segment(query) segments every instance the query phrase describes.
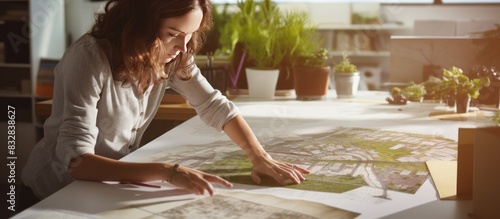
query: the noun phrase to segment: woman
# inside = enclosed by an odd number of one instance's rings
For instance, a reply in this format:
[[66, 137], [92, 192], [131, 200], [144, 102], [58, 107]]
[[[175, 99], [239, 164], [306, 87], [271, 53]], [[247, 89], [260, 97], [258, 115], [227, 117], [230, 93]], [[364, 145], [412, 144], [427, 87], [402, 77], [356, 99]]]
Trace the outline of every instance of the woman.
[[118, 161], [122, 157], [138, 148], [142, 134], [153, 118], [160, 103], [165, 89], [170, 86], [186, 98], [206, 124], [226, 133], [247, 155], [253, 165], [252, 180], [259, 185], [262, 176], [270, 176], [283, 186], [288, 179], [297, 184], [303, 181], [308, 171], [290, 164], [274, 160], [264, 150], [234, 105], [208, 84], [194, 64], [193, 57], [204, 41], [211, 26], [211, 6], [209, 0], [111, 0], [106, 5], [104, 13], [100, 14], [90, 32], [79, 39], [69, 47], [55, 70], [53, 107], [51, 115], [44, 124], [44, 138], [36, 145], [22, 174], [22, 179], [26, 190], [43, 199], [76, 179], [98, 181], [123, 181], [140, 182], [156, 180], [165, 180], [176, 186], [198, 195], [207, 193], [213, 196], [212, 182], [231, 188], [231, 183], [217, 176], [186, 167], [170, 163], [137, 163]]

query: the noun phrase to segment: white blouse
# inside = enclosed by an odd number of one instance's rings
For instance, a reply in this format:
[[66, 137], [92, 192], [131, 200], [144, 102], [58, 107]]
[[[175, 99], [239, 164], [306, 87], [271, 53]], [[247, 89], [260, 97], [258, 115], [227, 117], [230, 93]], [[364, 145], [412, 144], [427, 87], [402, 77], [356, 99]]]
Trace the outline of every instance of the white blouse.
[[202, 75], [197, 67], [192, 68], [192, 78], [186, 81], [181, 80], [173, 73], [167, 82], [151, 86], [142, 96], [137, 94], [132, 86], [113, 80], [110, 66], [105, 54], [110, 47], [106, 40], [98, 40], [87, 33], [69, 47], [54, 71], [55, 76], [53, 102], [51, 115], [44, 124], [44, 137], [36, 144], [22, 173], [22, 180], [24, 184], [30, 187], [39, 198], [45, 198], [73, 181], [67, 170], [70, 160], [86, 153], [96, 154], [115, 159], [119, 159], [138, 148], [142, 136], [155, 115], [163, 96], [165, 89], [169, 86], [182, 95], [191, 105], [206, 124], [220, 131], [227, 122], [236, 116], [239, 112], [235, 105], [219, 92], [212, 87]]

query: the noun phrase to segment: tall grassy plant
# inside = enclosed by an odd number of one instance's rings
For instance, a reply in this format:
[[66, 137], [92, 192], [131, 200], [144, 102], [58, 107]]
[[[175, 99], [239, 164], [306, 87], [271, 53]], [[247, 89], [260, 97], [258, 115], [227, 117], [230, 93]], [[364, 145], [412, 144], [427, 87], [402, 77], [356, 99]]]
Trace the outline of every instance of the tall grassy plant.
[[227, 2], [223, 7], [221, 11], [214, 9], [214, 22], [219, 19], [220, 26], [218, 26], [218, 30], [220, 33], [219, 39], [219, 43], [222, 47], [215, 53], [218, 55], [227, 55], [231, 57], [240, 38], [241, 29], [240, 20], [241, 14], [239, 13], [229, 12], [228, 9], [230, 5]]
[[244, 1], [240, 0], [236, 4], [238, 11], [230, 15], [229, 19], [221, 29], [221, 35], [220, 42], [226, 54], [233, 55], [237, 43], [241, 43], [245, 49], [248, 61], [254, 64], [256, 68], [264, 69], [277, 68], [281, 65], [286, 67], [288, 75], [296, 57], [300, 55], [310, 54], [318, 50], [320, 45], [317, 35], [316, 28], [306, 12], [293, 11], [281, 12], [276, 5], [270, 0], [259, 1], [249, 0]]
[[289, 76], [292, 67], [296, 62], [297, 57], [302, 57], [309, 56], [318, 51], [322, 44], [317, 35], [317, 30], [307, 13], [298, 11], [289, 11], [283, 14], [280, 31], [280, 41], [283, 52], [284, 50], [285, 56], [283, 62], [284, 66], [286, 66], [287, 75]]
[[238, 3], [242, 15], [242, 19], [245, 23], [244, 28], [245, 37], [239, 39], [243, 44], [249, 60], [255, 65], [254, 68], [261, 69], [278, 69], [282, 60], [286, 56], [286, 51], [282, 47], [280, 40], [282, 40], [280, 33], [282, 25], [282, 18], [281, 13], [277, 7], [269, 0], [257, 3], [252, 0]]
[[285, 55], [285, 51], [281, 50], [279, 42], [280, 39], [277, 34], [275, 34], [278, 29], [274, 28], [263, 29], [257, 26], [253, 26], [253, 29], [249, 31], [246, 37], [247, 38], [244, 44], [245, 50], [247, 53], [249, 60], [253, 62], [255, 66], [254, 67], [258, 69], [278, 69]]

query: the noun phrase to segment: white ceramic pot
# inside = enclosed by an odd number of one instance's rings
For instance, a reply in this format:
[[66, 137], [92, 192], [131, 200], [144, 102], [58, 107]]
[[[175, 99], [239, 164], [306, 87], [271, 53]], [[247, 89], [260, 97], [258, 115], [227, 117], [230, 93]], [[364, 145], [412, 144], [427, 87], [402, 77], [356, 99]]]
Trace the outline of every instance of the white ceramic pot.
[[249, 96], [253, 98], [266, 100], [270, 100], [274, 99], [275, 92], [278, 78], [279, 74], [279, 69], [267, 70], [262, 70], [258, 69], [246, 68], [246, 75], [248, 84]]
[[335, 87], [337, 95], [337, 98], [351, 98], [355, 96], [359, 88], [360, 78], [360, 74], [359, 72], [349, 73], [341, 73], [335, 72], [334, 75]]

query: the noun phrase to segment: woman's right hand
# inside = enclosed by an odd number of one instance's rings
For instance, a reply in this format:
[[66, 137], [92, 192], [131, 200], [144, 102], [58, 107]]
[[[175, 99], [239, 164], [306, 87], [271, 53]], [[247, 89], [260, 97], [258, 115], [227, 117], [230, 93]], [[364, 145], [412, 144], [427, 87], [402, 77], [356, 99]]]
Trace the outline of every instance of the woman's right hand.
[[184, 166], [178, 166], [175, 170], [173, 165], [168, 165], [169, 167], [168, 175], [166, 180], [173, 185], [186, 190], [194, 194], [199, 195], [203, 195], [206, 191], [210, 196], [214, 196], [214, 189], [211, 183], [217, 183], [224, 186], [229, 188], [233, 186], [231, 183], [216, 175], [210, 174], [194, 169]]

